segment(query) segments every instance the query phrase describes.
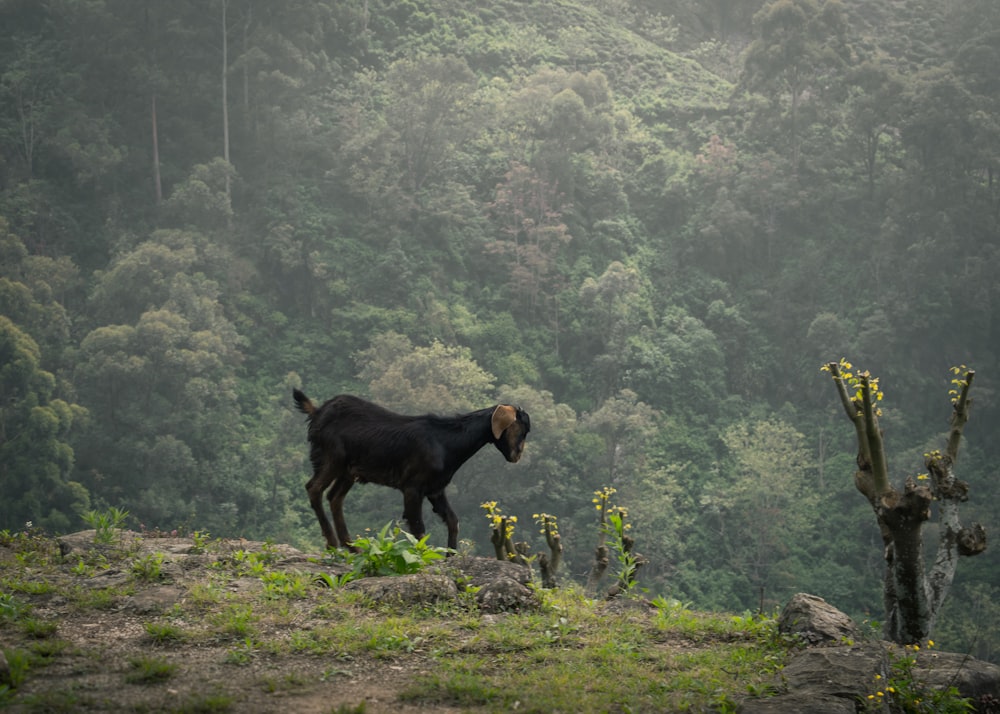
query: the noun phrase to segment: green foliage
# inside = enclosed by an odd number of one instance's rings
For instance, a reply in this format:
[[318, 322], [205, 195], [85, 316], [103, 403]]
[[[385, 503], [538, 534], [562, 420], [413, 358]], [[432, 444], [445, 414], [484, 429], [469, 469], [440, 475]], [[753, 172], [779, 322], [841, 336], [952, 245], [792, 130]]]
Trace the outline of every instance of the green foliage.
[[163, 577], [162, 566], [165, 557], [163, 553], [156, 552], [143, 556], [134, 560], [131, 566], [131, 571], [134, 577], [140, 580], [148, 582], [154, 582], [159, 580]]
[[345, 559], [351, 570], [340, 578], [341, 584], [364, 577], [417, 573], [429, 564], [445, 557], [448, 549], [432, 547], [427, 544], [427, 534], [419, 540], [390, 522], [377, 533], [358, 537], [352, 543], [353, 551], [337, 556]]
[[30, 610], [30, 606], [26, 603], [20, 600], [10, 593], [0, 592], [0, 619], [11, 622], [15, 622], [21, 620]]
[[88, 526], [95, 530], [94, 542], [103, 545], [109, 545], [114, 543], [129, 515], [128, 511], [117, 507], [111, 507], [104, 511], [90, 510], [80, 516]]

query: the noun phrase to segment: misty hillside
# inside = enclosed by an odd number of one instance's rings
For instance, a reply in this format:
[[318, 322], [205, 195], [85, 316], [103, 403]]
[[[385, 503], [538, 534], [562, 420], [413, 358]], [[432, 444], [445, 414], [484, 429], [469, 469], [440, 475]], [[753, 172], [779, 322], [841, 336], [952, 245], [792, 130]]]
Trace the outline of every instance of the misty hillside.
[[[921, 3], [909, 0], [598, 1], [314, 0], [177, 0], [170, 2], [21, 0], [0, 5], [0, 490], [0, 531], [73, 532], [112, 507], [128, 513], [129, 528], [289, 543], [313, 552], [322, 537], [303, 487], [310, 474], [305, 423], [291, 402], [296, 387], [318, 403], [338, 393], [356, 393], [402, 413], [460, 414], [503, 402], [527, 409], [533, 423], [523, 460], [511, 465], [487, 448], [463, 467], [447, 490], [469, 551], [491, 554], [487, 502], [516, 519], [514, 538], [536, 555], [546, 547], [536, 523], [546, 514], [559, 520], [566, 576], [584, 582], [596, 548], [594, 496], [610, 488], [644, 559], [639, 585], [705, 611], [771, 610], [797, 591], [816, 593], [859, 620], [882, 620], [883, 546], [872, 509], [854, 485], [857, 444], [824, 364], [844, 358], [879, 378], [891, 479], [920, 478], [926, 453], [942, 448], [952, 409], [953, 367], [975, 369], [974, 405], [955, 472], [971, 486], [961, 517], [996, 533], [999, 305], [1000, 7], [995, 2]], [[989, 550], [962, 562], [934, 638], [945, 648], [1000, 662], [998, 556]], [[351, 533], [378, 528], [401, 514], [402, 496], [389, 488], [361, 484], [345, 500]], [[427, 511], [432, 544], [445, 544], [445, 528]]]

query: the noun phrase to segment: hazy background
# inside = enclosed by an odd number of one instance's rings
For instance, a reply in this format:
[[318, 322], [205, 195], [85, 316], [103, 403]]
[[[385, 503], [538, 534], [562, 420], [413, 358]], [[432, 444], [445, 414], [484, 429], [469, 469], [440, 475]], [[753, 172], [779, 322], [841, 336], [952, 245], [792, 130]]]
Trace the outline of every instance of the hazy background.
[[[1000, 306], [1000, 6], [994, 1], [762, 0], [495, 0], [288, 0], [5, 0], [0, 15], [0, 529], [78, 530], [87, 509], [127, 508], [131, 527], [267, 538], [315, 550], [323, 543], [302, 487], [309, 474], [303, 419], [291, 409], [290, 388], [300, 385], [317, 403], [339, 392], [356, 392], [404, 412], [456, 413], [510, 399], [529, 410], [534, 425], [524, 462], [511, 466], [488, 447], [460, 472], [449, 492], [471, 547], [490, 554], [483, 500], [519, 518], [516, 538], [543, 547], [531, 514], [556, 514], [566, 545], [566, 576], [584, 576], [596, 538], [593, 491], [613, 485], [649, 564], [640, 585], [703, 609], [773, 609], [796, 591], [812, 591], [859, 618], [881, 619], [881, 543], [869, 505], [853, 488], [855, 437], [821, 364], [844, 357], [881, 377], [890, 468], [896, 481], [922, 470], [922, 453], [941, 447], [949, 416], [952, 365], [976, 368], [973, 411], [957, 472], [972, 485], [964, 516], [997, 533], [998, 313]], [[1000, 569], [995, 548], [962, 565], [935, 638], [941, 646], [1000, 662]], [[352, 490], [345, 511], [352, 531], [379, 527], [402, 512], [399, 493], [370, 485]], [[431, 541], [445, 542], [436, 518]]]

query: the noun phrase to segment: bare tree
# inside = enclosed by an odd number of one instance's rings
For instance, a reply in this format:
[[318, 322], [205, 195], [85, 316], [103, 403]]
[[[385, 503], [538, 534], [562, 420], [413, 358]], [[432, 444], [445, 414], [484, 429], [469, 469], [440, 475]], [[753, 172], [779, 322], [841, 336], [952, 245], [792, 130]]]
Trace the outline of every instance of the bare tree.
[[[913, 644], [926, 639], [930, 634], [951, 586], [959, 556], [974, 556], [986, 550], [985, 528], [977, 523], [963, 528], [959, 516], [959, 504], [967, 499], [969, 485], [956, 478], [953, 469], [972, 402], [969, 393], [975, 372], [967, 369], [963, 378], [954, 379], [951, 424], [944, 454], [937, 450], [925, 455], [926, 474], [907, 477], [902, 493], [890, 483], [882, 433], [878, 420], [881, 412], [877, 405], [881, 398], [877, 380], [867, 372], [852, 374], [850, 362], [829, 362], [823, 369], [831, 373], [846, 414], [855, 427], [858, 449], [855, 485], [873, 507], [883, 539], [886, 568], [883, 591], [885, 614], [885, 637], [900, 644]], [[938, 501], [940, 526], [937, 553], [929, 572], [925, 567], [923, 550], [922, 527], [931, 517], [931, 504]], [[956, 375], [961, 373], [964, 368], [955, 368]]]

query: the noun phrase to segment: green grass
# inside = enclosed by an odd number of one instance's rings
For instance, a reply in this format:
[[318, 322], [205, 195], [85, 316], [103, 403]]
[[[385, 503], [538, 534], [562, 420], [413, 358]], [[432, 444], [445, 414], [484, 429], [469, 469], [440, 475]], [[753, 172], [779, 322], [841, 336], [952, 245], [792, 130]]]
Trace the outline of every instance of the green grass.
[[154, 643], [162, 645], [179, 643], [184, 641], [187, 636], [183, 629], [174, 623], [168, 622], [149, 622], [144, 625], [145, 629], [150, 638]]
[[142, 684], [157, 683], [169, 680], [175, 676], [179, 668], [177, 664], [169, 662], [161, 658], [143, 656], [128, 659], [130, 670], [126, 676], [124, 681], [134, 684]]
[[[185, 570], [186, 595], [165, 614], [143, 622], [131, 651], [71, 645], [59, 637], [72, 621], [43, 619], [34, 612], [50, 591], [63, 598], [69, 617], [85, 623], [101, 622], [137, 588], [145, 589], [159, 581], [160, 558], [107, 550], [113, 567], [133, 576], [113, 586], [93, 587], [78, 573], [80, 558], [28, 567], [8, 556], [0, 590], [0, 633], [12, 646], [8, 651], [15, 685], [0, 693], [0, 706], [14, 701], [21, 711], [71, 710], [117, 694], [66, 687], [63, 693], [43, 686], [44, 666], [63, 656], [61, 669], [85, 675], [97, 665], [121, 672], [133, 705], [142, 710], [144, 692], [165, 683], [182, 690], [183, 678], [207, 660], [230, 671], [216, 689], [171, 701], [177, 712], [239, 711], [248, 696], [278, 695], [291, 698], [323, 683], [374, 671], [417, 673], [396, 675], [387, 694], [428, 710], [444, 707], [481, 711], [733, 711], [747, 692], [767, 695], [791, 645], [777, 634], [773, 618], [701, 613], [680, 602], [657, 599], [654, 607], [618, 608], [588, 598], [579, 587], [538, 591], [543, 605], [534, 611], [488, 617], [478, 611], [473, 599], [413, 608], [382, 604], [340, 587], [328, 587], [303, 574], [277, 568], [273, 546], [257, 552], [219, 550], [200, 570]], [[17, 542], [41, 553], [52, 550], [37, 541]], [[27, 588], [29, 582], [40, 582], [45, 588]]]
[[[529, 712], [570, 711], [670, 711], [711, 708], [717, 711], [735, 711], [737, 698], [746, 692], [747, 683], [764, 682], [782, 666], [787, 648], [774, 634], [773, 621], [768, 618], [695, 616], [676, 611], [671, 618], [632, 613], [604, 614], [599, 605], [578, 599], [571, 593], [548, 593], [548, 607], [539, 614], [504, 618], [491, 627], [473, 631], [457, 646], [435, 654], [436, 664], [432, 674], [409, 687], [404, 698], [422, 706], [481, 707], [490, 712], [516, 709]], [[692, 643], [680, 652], [668, 642], [681, 638]], [[697, 632], [702, 643], [696, 645], [687, 636]]]

